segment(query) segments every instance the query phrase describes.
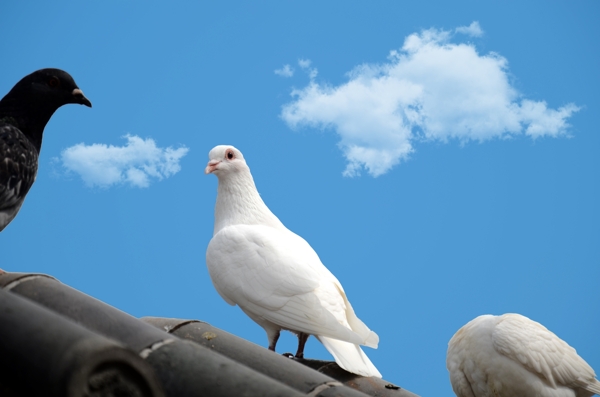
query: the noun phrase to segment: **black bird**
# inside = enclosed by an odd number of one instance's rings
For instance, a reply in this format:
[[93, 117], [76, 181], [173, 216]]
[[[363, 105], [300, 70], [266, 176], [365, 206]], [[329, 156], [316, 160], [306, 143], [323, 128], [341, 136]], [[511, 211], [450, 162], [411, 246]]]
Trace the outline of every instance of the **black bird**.
[[20, 80], [0, 102], [0, 232], [15, 218], [25, 198], [35, 180], [38, 167], [38, 159], [41, 148], [43, 132], [46, 125], [56, 110], [63, 105], [72, 103], [85, 105], [91, 107], [91, 103], [83, 94], [71, 76], [63, 70], [49, 68], [36, 71]]

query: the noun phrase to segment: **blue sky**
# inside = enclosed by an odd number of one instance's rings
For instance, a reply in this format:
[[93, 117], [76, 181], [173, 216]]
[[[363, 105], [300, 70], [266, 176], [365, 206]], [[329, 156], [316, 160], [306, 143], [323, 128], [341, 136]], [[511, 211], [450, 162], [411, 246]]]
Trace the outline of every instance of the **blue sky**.
[[[264, 201], [286, 226], [306, 239], [344, 286], [359, 317], [381, 336], [379, 350], [364, 349], [386, 379], [423, 396], [453, 396], [444, 362], [447, 343], [456, 330], [477, 315], [518, 312], [540, 322], [572, 345], [595, 370], [600, 372], [600, 297], [597, 289], [600, 278], [600, 133], [599, 2], [441, 2], [216, 2], [85, 2], [4, 3], [0, 15], [0, 51], [4, 58], [0, 90], [3, 96], [22, 76], [43, 67], [59, 67], [70, 72], [94, 108], [71, 105], [60, 108], [46, 127], [37, 180], [17, 218], [0, 235], [0, 267], [9, 271], [46, 273], [131, 314], [200, 319], [266, 347], [266, 334], [238, 309], [227, 305], [211, 286], [204, 255], [212, 234], [217, 179], [203, 174], [211, 147], [231, 143], [244, 153]], [[306, 356], [331, 359], [315, 339], [308, 340]], [[295, 337], [288, 333], [279, 340], [278, 352], [295, 351]]]

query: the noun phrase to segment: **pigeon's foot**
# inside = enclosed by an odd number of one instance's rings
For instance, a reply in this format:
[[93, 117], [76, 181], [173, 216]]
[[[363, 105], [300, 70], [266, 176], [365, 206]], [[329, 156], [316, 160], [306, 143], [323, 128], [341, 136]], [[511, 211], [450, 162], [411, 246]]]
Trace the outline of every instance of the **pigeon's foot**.
[[298, 333], [298, 339], [299, 343], [298, 344], [298, 348], [295, 357], [296, 358], [302, 359], [304, 356], [304, 348], [307, 340], [310, 335], [305, 333], [300, 332], [302, 333]]
[[268, 333], [269, 338], [270, 342], [268, 348], [268, 349], [272, 351], [276, 351], [276, 345], [278, 340], [280, 336], [280, 331], [276, 331], [272, 333]]

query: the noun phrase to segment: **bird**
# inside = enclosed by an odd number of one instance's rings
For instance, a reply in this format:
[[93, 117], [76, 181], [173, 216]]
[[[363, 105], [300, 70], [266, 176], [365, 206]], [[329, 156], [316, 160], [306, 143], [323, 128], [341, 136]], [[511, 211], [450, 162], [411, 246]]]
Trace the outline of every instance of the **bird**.
[[592, 368], [577, 354], [576, 350], [541, 324], [519, 314], [510, 313], [499, 316], [482, 315], [469, 322], [456, 332], [449, 342], [446, 363], [454, 393], [459, 397], [587, 397], [600, 393], [600, 385]]
[[265, 330], [269, 343], [268, 349], [274, 351], [281, 330], [289, 330], [298, 336], [298, 349], [294, 357], [303, 359], [305, 344], [310, 335], [314, 335], [334, 357], [338, 365], [347, 371], [355, 374], [381, 378], [381, 374], [358, 345], [378, 348], [379, 337], [357, 317], [339, 281], [322, 263], [318, 255], [304, 239], [291, 231], [271, 212], [258, 193], [253, 177], [242, 153], [231, 145], [218, 145], [209, 152], [209, 161], [204, 173], [217, 175], [218, 183], [213, 236], [207, 248], [206, 261], [211, 280], [219, 295], [230, 305], [238, 305], [242, 311]]
[[91, 103], [77, 86], [73, 78], [65, 71], [53, 68], [39, 69], [23, 78], [0, 100], [0, 233], [14, 219], [21, 207], [25, 198], [36, 178], [44, 128], [56, 110], [67, 103], [80, 104], [91, 107]]

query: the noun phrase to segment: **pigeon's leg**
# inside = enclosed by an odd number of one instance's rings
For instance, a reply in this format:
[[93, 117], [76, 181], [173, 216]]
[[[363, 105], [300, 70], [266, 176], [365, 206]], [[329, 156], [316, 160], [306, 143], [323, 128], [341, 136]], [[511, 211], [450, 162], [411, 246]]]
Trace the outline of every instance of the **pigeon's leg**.
[[295, 355], [296, 358], [303, 358], [304, 354], [304, 348], [307, 340], [310, 335], [305, 333], [300, 332], [299, 334], [298, 332], [298, 347], [297, 351]]
[[269, 344], [268, 350], [275, 351], [276, 345], [278, 340], [280, 336], [280, 331], [278, 330], [274, 332], [268, 332]]

